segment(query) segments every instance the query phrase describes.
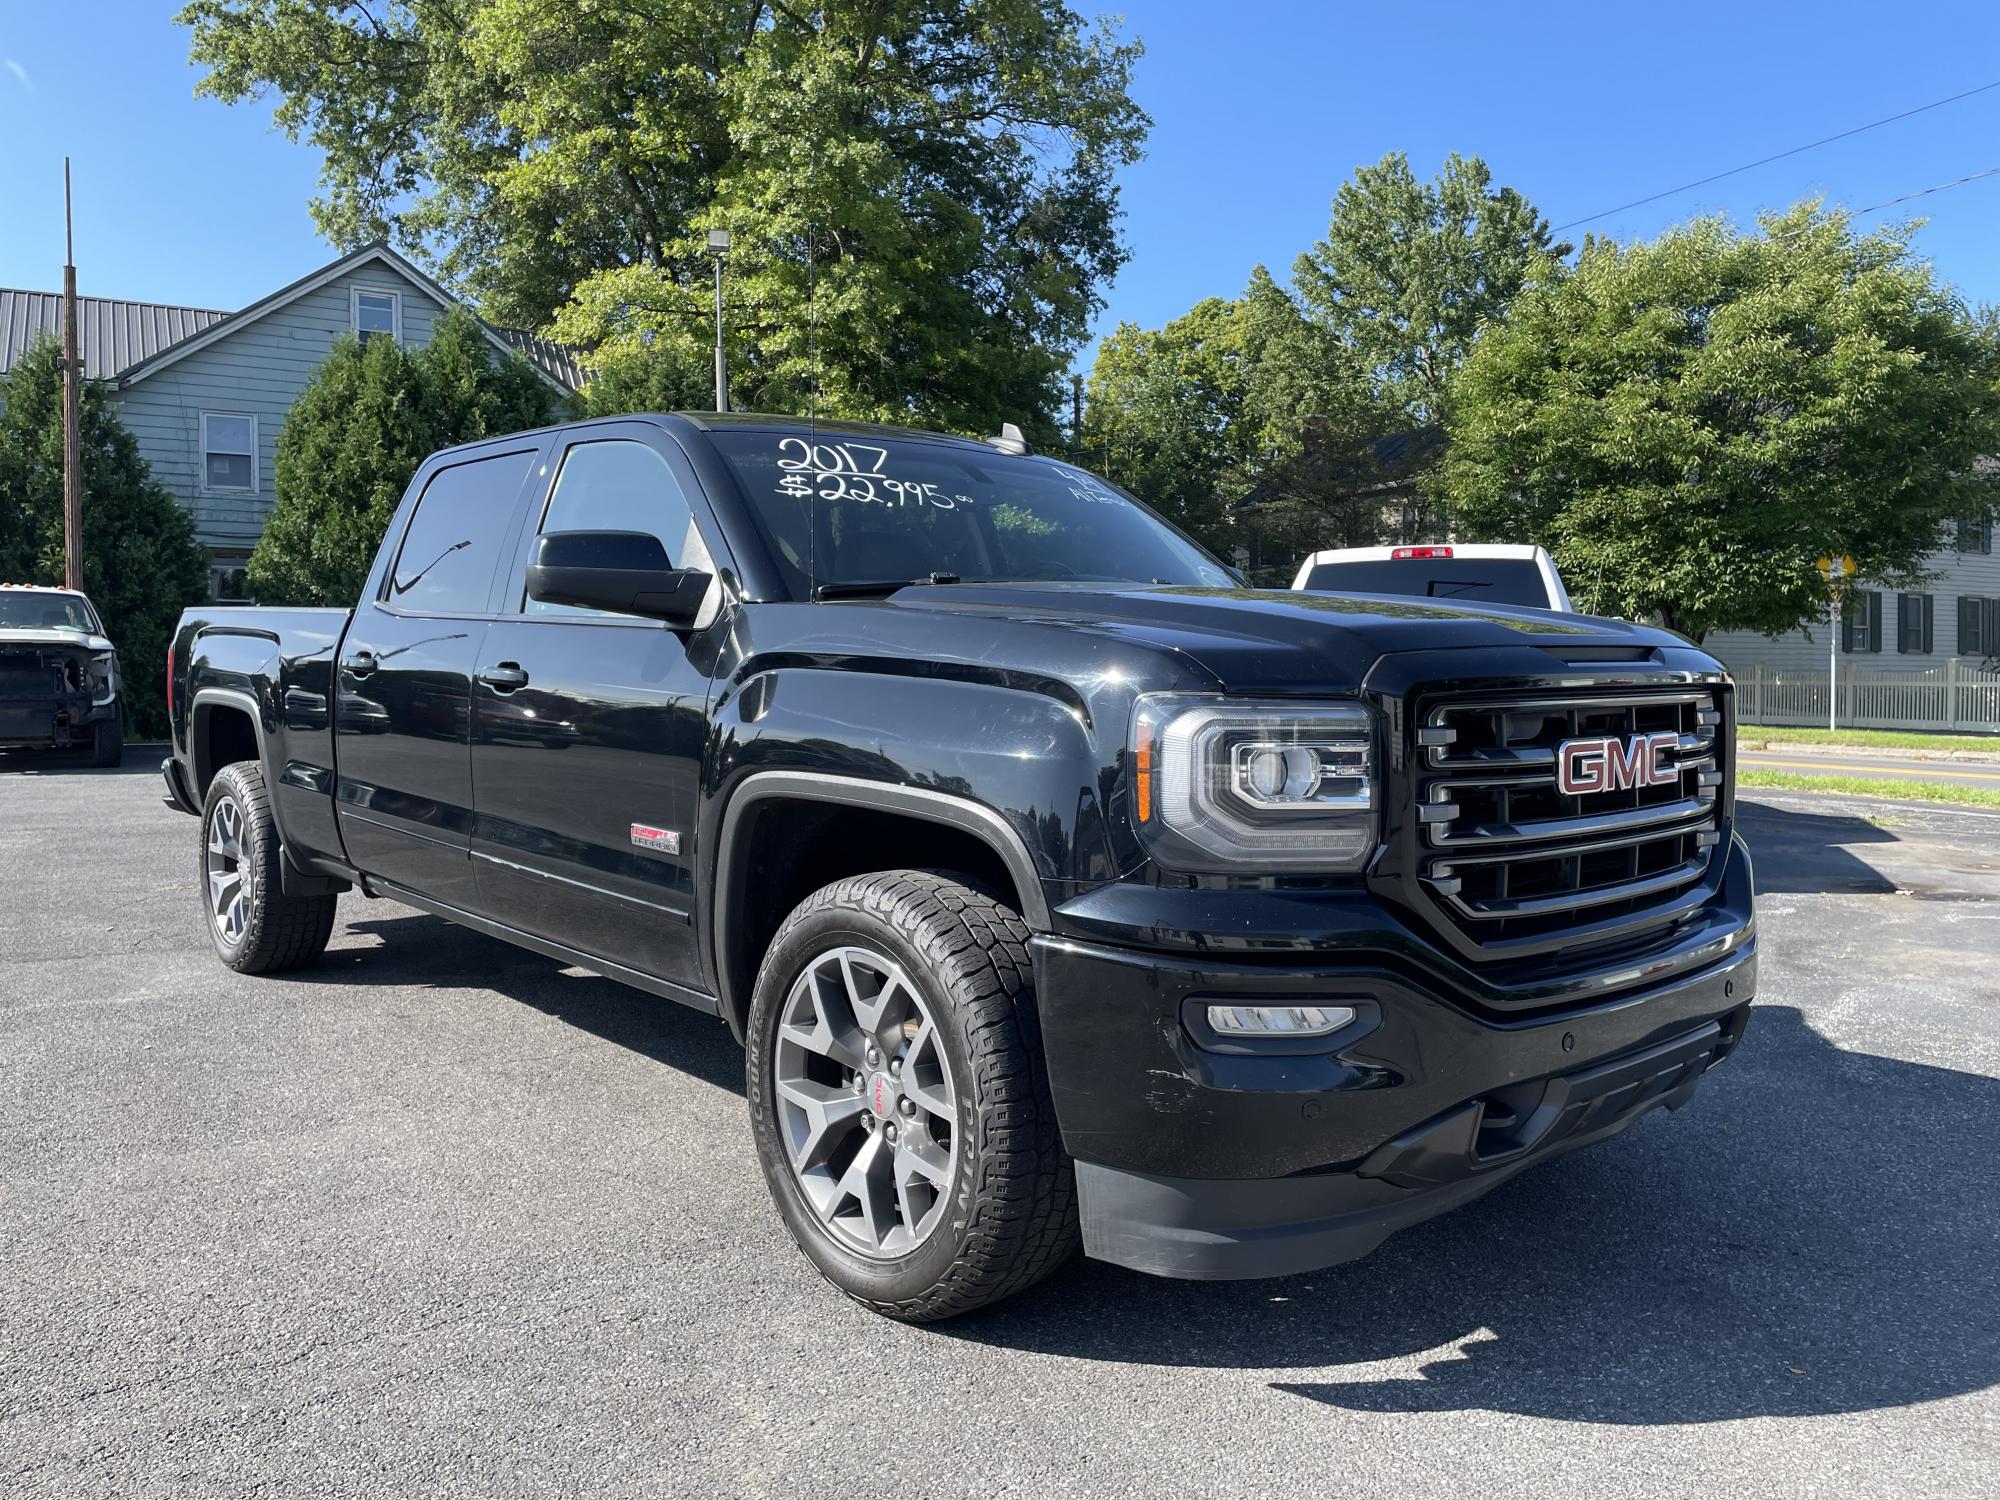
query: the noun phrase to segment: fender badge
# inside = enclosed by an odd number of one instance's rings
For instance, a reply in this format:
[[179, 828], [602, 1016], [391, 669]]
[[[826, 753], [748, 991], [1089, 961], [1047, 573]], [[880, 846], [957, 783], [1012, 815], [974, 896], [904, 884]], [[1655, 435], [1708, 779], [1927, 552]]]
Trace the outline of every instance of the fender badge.
[[680, 851], [680, 833], [675, 830], [664, 829], [634, 822], [630, 827], [631, 843], [643, 849], [671, 855], [678, 855]]

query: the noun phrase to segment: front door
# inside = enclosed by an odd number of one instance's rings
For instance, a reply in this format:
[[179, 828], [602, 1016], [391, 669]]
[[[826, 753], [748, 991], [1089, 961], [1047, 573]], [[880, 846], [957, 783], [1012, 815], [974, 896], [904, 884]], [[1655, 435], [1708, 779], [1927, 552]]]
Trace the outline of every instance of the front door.
[[336, 675], [336, 814], [348, 858], [355, 868], [457, 908], [477, 904], [468, 851], [472, 822], [470, 742], [472, 676], [484, 641], [500, 559], [509, 549], [518, 502], [538, 449], [475, 458], [437, 470], [425, 483], [391, 564], [360, 604], [341, 646]]
[[719, 585], [697, 629], [676, 631], [657, 621], [525, 599], [524, 575], [536, 538], [544, 531], [613, 530], [656, 534], [675, 564], [716, 572], [695, 517], [697, 488], [683, 458], [654, 430], [624, 425], [589, 429], [567, 443], [545, 508], [527, 524], [475, 671], [472, 760], [477, 814], [471, 848], [485, 910], [498, 921], [689, 988], [700, 986], [693, 929], [696, 812]]

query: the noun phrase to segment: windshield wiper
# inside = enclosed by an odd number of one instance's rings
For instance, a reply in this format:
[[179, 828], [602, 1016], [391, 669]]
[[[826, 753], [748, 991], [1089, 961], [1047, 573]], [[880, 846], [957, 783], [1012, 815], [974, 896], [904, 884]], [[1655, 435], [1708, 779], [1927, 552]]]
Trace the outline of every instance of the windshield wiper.
[[948, 572], [933, 572], [924, 578], [916, 579], [832, 583], [815, 586], [812, 596], [814, 600], [848, 598], [885, 597], [908, 587], [954, 584], [960, 582], [960, 575]]

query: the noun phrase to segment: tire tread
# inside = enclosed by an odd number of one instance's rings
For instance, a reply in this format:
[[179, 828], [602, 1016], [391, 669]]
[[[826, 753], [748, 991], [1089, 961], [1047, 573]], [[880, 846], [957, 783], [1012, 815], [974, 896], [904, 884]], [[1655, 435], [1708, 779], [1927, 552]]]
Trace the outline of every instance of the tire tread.
[[[245, 974], [267, 974], [316, 963], [329, 942], [337, 912], [337, 895], [289, 896], [283, 892], [280, 861], [282, 857], [262, 767], [257, 762], [243, 761], [230, 764], [217, 773], [208, 801], [211, 811], [218, 789], [235, 797], [243, 810], [246, 857], [256, 863], [252, 884], [256, 907], [245, 942], [232, 954], [225, 952], [217, 939], [218, 954], [230, 968]], [[198, 844], [204, 867], [209, 818], [206, 813], [200, 822]], [[209, 922], [211, 938], [215, 939], [213, 921]]]
[[[928, 1322], [963, 1314], [1023, 1290], [1061, 1265], [1079, 1245], [1074, 1169], [1062, 1143], [1046, 1080], [1028, 941], [1031, 933], [1017, 911], [947, 871], [904, 869], [845, 878], [821, 889], [794, 910], [770, 945], [775, 954], [791, 928], [819, 914], [861, 908], [899, 931], [924, 960], [946, 1000], [958, 1010], [972, 1053], [975, 1149], [962, 1159], [976, 1172], [961, 1251], [942, 1277], [920, 1295], [896, 1300], [875, 1299], [841, 1287], [850, 1297], [880, 1313], [903, 1321]], [[775, 977], [765, 973], [757, 979], [760, 994]]]

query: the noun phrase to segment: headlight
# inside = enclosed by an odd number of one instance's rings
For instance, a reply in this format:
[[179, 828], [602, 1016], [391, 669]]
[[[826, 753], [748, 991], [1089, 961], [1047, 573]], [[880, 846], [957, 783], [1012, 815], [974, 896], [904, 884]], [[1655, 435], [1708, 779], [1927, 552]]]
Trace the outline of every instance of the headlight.
[[117, 682], [117, 660], [115, 651], [93, 654], [90, 664], [90, 678], [94, 697], [100, 704], [115, 693]]
[[1136, 703], [1128, 762], [1134, 817], [1142, 837], [1162, 863], [1172, 868], [1208, 871], [1353, 872], [1363, 867], [1377, 840], [1372, 717], [1362, 704], [1249, 703], [1149, 694]]

